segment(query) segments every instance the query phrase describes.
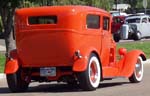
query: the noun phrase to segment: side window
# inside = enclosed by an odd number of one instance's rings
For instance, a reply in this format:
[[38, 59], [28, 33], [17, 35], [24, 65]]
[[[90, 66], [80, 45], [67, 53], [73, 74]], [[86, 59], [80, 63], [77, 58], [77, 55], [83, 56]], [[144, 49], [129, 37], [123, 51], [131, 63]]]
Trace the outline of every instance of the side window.
[[147, 23], [147, 18], [143, 18], [142, 21], [142, 23]]
[[100, 17], [101, 16], [97, 15], [88, 14], [86, 18], [86, 22], [87, 28], [95, 29], [99, 29], [100, 27]]
[[110, 20], [109, 17], [103, 17], [103, 30], [109, 30], [109, 24]]

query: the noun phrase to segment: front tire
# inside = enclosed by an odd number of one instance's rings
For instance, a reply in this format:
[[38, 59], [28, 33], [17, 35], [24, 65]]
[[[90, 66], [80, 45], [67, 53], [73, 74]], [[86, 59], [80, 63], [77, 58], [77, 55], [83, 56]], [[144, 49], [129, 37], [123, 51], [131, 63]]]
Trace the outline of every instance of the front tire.
[[115, 42], [119, 42], [120, 41], [120, 37], [119, 34], [114, 34], [113, 37]]
[[131, 76], [130, 78], [129, 76], [129, 81], [132, 83], [138, 83], [142, 81], [143, 77], [144, 70], [143, 65], [143, 61], [141, 57], [140, 56], [137, 58], [137, 62], [135, 66], [135, 69], [132, 75]]
[[141, 33], [139, 31], [135, 33], [133, 38], [135, 41], [140, 40], [141, 40]]
[[8, 74], [6, 75], [7, 79], [8, 86], [10, 90], [10, 91], [15, 92], [23, 92], [27, 90], [29, 83], [28, 83], [23, 80], [22, 79], [21, 74], [21, 70], [19, 69], [16, 73], [10, 74]]
[[88, 66], [87, 69], [83, 72], [77, 74], [77, 75], [79, 82], [80, 87], [84, 90], [89, 91], [95, 90], [99, 85], [101, 77], [101, 67], [98, 59], [96, 55], [92, 53], [90, 57], [88, 62]]

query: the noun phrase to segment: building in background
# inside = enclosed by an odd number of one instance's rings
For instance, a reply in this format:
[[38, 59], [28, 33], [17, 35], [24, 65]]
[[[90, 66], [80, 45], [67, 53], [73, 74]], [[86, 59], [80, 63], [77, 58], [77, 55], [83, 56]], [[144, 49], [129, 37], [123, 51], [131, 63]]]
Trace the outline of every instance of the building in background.
[[132, 7], [128, 4], [116, 4], [118, 5], [114, 4], [112, 8], [114, 10], [122, 11], [123, 12], [129, 8], [130, 8]]

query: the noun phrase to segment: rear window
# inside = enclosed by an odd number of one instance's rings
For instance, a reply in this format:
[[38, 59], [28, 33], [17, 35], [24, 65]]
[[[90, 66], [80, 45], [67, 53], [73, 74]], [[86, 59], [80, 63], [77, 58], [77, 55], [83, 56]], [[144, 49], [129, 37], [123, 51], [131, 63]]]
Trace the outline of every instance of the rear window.
[[28, 17], [28, 22], [30, 25], [39, 24], [57, 24], [57, 16], [30, 16], [32, 17]]

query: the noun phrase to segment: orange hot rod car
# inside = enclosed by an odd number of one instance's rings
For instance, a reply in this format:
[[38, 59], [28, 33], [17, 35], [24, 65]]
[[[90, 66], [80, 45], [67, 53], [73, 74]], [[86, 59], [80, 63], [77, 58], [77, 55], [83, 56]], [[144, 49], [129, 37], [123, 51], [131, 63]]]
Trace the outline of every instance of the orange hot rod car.
[[98, 87], [100, 82], [107, 79], [111, 79], [115, 77], [124, 77], [129, 78], [130, 82], [136, 83], [141, 81], [143, 77], [143, 62], [146, 58], [143, 52], [139, 50], [134, 50], [127, 52], [125, 48], [120, 48], [118, 53], [120, 56], [120, 61], [116, 57], [116, 44], [112, 37], [111, 30], [111, 26], [112, 18], [110, 14], [104, 10], [92, 7], [84, 6], [50, 6], [52, 7], [47, 7], [27, 8], [16, 10], [15, 15], [15, 29], [16, 43], [17, 49], [11, 51], [9, 56], [7, 59], [5, 67], [5, 71], [7, 78], [8, 86], [12, 92], [19, 92], [26, 91], [29, 85], [33, 81], [45, 82], [56, 81], [61, 82], [65, 82], [69, 84], [78, 84], [84, 90], [94, 90]]

